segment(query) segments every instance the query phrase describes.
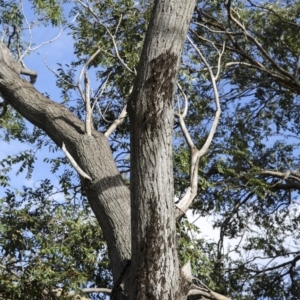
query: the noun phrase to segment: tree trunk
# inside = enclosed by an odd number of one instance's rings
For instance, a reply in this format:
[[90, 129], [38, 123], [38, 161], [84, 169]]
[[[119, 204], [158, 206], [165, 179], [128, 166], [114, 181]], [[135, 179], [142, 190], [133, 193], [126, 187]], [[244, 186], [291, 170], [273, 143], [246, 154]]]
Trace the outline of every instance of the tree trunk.
[[133, 280], [130, 292], [130, 299], [181, 299], [183, 294], [177, 253], [174, 202], [172, 154], [172, 137], [174, 114], [174, 106], [173, 102], [182, 50], [195, 4], [194, 0], [185, 1], [167, 0], [165, 1], [156, 1], [146, 37], [135, 84], [128, 108], [131, 128], [131, 200], [132, 252], [131, 274]]

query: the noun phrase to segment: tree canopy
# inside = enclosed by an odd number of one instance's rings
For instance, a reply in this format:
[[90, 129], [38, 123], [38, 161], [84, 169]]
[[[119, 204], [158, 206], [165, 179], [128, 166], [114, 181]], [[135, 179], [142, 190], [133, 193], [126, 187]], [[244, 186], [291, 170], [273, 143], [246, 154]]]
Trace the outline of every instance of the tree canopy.
[[[8, 50], [21, 66], [20, 72], [32, 82], [39, 81], [39, 74], [34, 73], [35, 66], [25, 66], [26, 57], [36, 50], [33, 31], [38, 26], [40, 31], [58, 27], [74, 39], [68, 50], [72, 62], [58, 61], [57, 70], [48, 69], [54, 74], [61, 97], [50, 105], [51, 94], [26, 86], [26, 93], [37, 102], [28, 103], [25, 94], [15, 94], [21, 86], [5, 69], [0, 70], [0, 116], [0, 133], [2, 145], [13, 140], [28, 145], [28, 149], [3, 157], [0, 163], [1, 204], [0, 215], [0, 299], [53, 299], [88, 298], [103, 299], [112, 290], [111, 298], [116, 297], [119, 280], [126, 280], [129, 259], [131, 269], [144, 276], [138, 266], [144, 263], [137, 252], [145, 245], [149, 246], [147, 254], [151, 256], [150, 240], [154, 245], [163, 243], [158, 235], [151, 235], [157, 228], [143, 228], [143, 221], [149, 217], [153, 227], [164, 226], [164, 232], [173, 231], [168, 213], [161, 219], [153, 202], [134, 201], [134, 197], [143, 200], [143, 185], [159, 178], [157, 185], [169, 201], [174, 189], [174, 206], [168, 208], [176, 218], [176, 248], [181, 266], [191, 263], [192, 277], [189, 299], [222, 299], [220, 295], [236, 299], [299, 299], [300, 292], [299, 203], [300, 178], [299, 145], [299, 96], [300, 92], [299, 69], [299, 21], [300, 1], [187, 1], [186, 8], [180, 6], [183, 15], [191, 6], [193, 12], [187, 35], [181, 22], [173, 31], [167, 32], [173, 19], [158, 24], [159, 1], [106, 0], [90, 1], [33, 0], [28, 3], [24, 1], [0, 1], [1, 54]], [[58, 179], [56, 185], [46, 178], [32, 186], [14, 188], [12, 169], [25, 173], [28, 180], [35, 173], [36, 157], [42, 151], [51, 153], [45, 162]], [[172, 145], [163, 137], [154, 148], [164, 149], [171, 162], [156, 159], [146, 141], [159, 139], [161, 131], [169, 127], [172, 131], [166, 130]], [[186, 212], [208, 220], [219, 234], [218, 240], [212, 239], [203, 228], [189, 222]], [[139, 108], [135, 99], [159, 99], [153, 104]], [[165, 164], [168, 176], [155, 177], [156, 167]], [[182, 51], [176, 43], [168, 50], [168, 36], [176, 41], [181, 38], [184, 42]], [[98, 165], [101, 170], [98, 183], [92, 183], [96, 174]], [[145, 229], [148, 235], [147, 242], [139, 238]], [[111, 201], [118, 200], [117, 210], [112, 211]], [[127, 243], [136, 236], [136, 249]], [[25, 14], [24, 5], [31, 7], [31, 16]], [[111, 167], [112, 155], [117, 168]], [[130, 190], [131, 204], [126, 202]], [[155, 45], [167, 50], [161, 53]], [[160, 260], [155, 252], [152, 260]], [[76, 147], [71, 144], [76, 135]], [[54, 122], [47, 122], [50, 115]], [[95, 132], [104, 133], [98, 137]], [[95, 143], [88, 137], [95, 137]], [[142, 176], [136, 170], [142, 170]]]

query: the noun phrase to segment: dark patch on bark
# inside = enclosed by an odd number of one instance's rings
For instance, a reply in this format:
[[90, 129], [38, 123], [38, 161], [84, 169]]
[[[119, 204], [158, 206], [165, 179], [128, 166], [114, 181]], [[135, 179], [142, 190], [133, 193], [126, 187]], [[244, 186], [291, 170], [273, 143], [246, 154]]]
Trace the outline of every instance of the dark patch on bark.
[[[156, 137], [162, 129], [168, 127], [166, 124], [172, 122], [173, 112], [173, 100], [176, 81], [178, 56], [170, 51], [166, 51], [150, 62], [148, 67], [147, 78], [141, 88], [143, 90], [134, 92], [136, 98], [140, 94], [144, 106], [143, 113], [139, 116], [135, 115], [133, 103], [129, 103], [129, 109], [138, 122], [134, 125], [142, 126], [143, 128], [139, 143], [143, 143], [143, 140], [152, 139]], [[137, 272], [136, 280], [139, 281], [138, 285], [143, 288], [139, 292], [140, 299], [157, 299], [157, 291], [156, 287], [160, 286], [161, 292], [160, 299], [166, 299], [167, 295], [163, 293], [166, 290], [162, 287], [167, 284], [167, 279], [164, 275], [164, 270], [167, 269], [167, 262], [163, 260], [167, 252], [167, 247], [172, 248], [174, 241], [171, 233], [165, 233], [169, 230], [170, 224], [170, 220], [162, 220], [160, 213], [160, 200], [153, 196], [148, 199], [149, 215], [150, 219], [147, 222], [143, 239], [140, 244], [140, 251], [141, 255], [144, 259], [140, 263]], [[161, 273], [157, 279], [154, 274]], [[161, 265], [157, 262], [161, 261]]]
[[[145, 286], [145, 291], [146, 299], [155, 299], [155, 291], [150, 289], [154, 285], [149, 284], [149, 279], [151, 278], [151, 269], [155, 267], [155, 261], [159, 259], [161, 254], [158, 247], [162, 241], [162, 236], [158, 235], [159, 231], [159, 223], [157, 222], [159, 219], [159, 215], [157, 209], [158, 201], [155, 197], [151, 199], [150, 208], [151, 211], [150, 216], [150, 221], [147, 225], [145, 231], [145, 236], [141, 245], [141, 252], [145, 252], [144, 258], [145, 256], [145, 268], [143, 263], [139, 271], [141, 283]], [[150, 261], [151, 266], [148, 266], [148, 261]], [[144, 271], [146, 270], [150, 272], [150, 273]]]
[[164, 121], [164, 113], [165, 109], [171, 108], [172, 110], [173, 104], [173, 98], [175, 82], [175, 78], [177, 73], [177, 63], [178, 57], [173, 53], [167, 51], [150, 62], [150, 75], [146, 81], [144, 88], [146, 92], [146, 108], [143, 117], [143, 123], [145, 126], [146, 130], [150, 130], [151, 135], [160, 130]]

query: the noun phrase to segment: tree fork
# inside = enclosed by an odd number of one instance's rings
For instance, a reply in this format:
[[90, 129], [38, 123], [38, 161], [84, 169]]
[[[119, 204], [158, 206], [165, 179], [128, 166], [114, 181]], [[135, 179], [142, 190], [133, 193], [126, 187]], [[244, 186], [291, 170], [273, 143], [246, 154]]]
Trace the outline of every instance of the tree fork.
[[129, 191], [122, 179], [116, 167], [107, 138], [102, 133], [92, 130], [91, 136], [85, 135], [85, 124], [71, 113], [67, 108], [55, 102], [50, 100], [37, 91], [32, 84], [19, 77], [19, 70], [14, 67], [18, 64], [13, 59], [5, 45], [0, 42], [0, 92], [2, 97], [6, 101], [25, 118], [34, 125], [44, 130], [49, 137], [60, 147], [64, 144], [72, 157], [78, 165], [92, 180], [88, 179], [84, 180], [87, 196], [90, 204], [103, 231], [108, 247], [108, 251], [112, 267], [114, 281], [119, 277], [131, 256], [130, 207], [130, 198]]

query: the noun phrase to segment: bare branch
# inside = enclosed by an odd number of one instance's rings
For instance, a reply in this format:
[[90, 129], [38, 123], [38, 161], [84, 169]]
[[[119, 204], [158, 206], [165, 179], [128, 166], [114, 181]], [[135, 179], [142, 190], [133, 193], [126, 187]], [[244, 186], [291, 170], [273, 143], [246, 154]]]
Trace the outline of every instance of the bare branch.
[[114, 120], [114, 122], [112, 123], [104, 134], [107, 138], [108, 138], [115, 129], [123, 122], [127, 115], [127, 106], [125, 106], [122, 111], [118, 118]]
[[95, 105], [97, 104], [100, 115], [102, 116], [101, 110], [98, 102], [102, 95], [106, 87], [109, 80], [109, 78], [112, 72], [110, 72], [107, 77], [103, 84], [102, 85], [100, 89], [100, 91], [99, 95], [95, 95], [94, 100], [93, 107], [92, 105], [92, 110], [93, 110]]
[[207, 152], [216, 131], [217, 126], [220, 118], [221, 112], [218, 89], [217, 88], [216, 81], [219, 75], [220, 70], [221, 56], [223, 55], [224, 51], [225, 44], [223, 44], [223, 48], [221, 53], [219, 53], [218, 67], [216, 76], [213, 74], [212, 69], [211, 67], [202, 54], [199, 48], [196, 47], [196, 46], [189, 37], [188, 35], [187, 38], [193, 47], [199, 55], [205, 64], [209, 72], [211, 79], [213, 87], [213, 89], [215, 97], [216, 108], [217, 108], [216, 114], [209, 134], [205, 143], [199, 152], [199, 157], [203, 156]]
[[[112, 290], [107, 288], [84, 288], [80, 290], [81, 292], [86, 293], [100, 293], [111, 294]], [[76, 295], [74, 291], [72, 291], [68, 293], [68, 296], [72, 296], [77, 299], [76, 297], [79, 295]], [[90, 298], [80, 297], [79, 299], [84, 300], [84, 299], [88, 299]]]
[[29, 44], [27, 49], [19, 58], [19, 60], [22, 60], [28, 52], [32, 44], [32, 34], [31, 27], [26, 16], [24, 9], [24, 1], [22, 0], [21, 3], [21, 7], [22, 13], [24, 17], [26, 23], [28, 27], [29, 35]]
[[187, 128], [186, 127], [184, 119], [182, 115], [177, 113], [175, 113], [175, 115], [178, 119], [179, 124], [180, 126], [185, 139], [186, 139], [187, 144], [189, 145], [190, 149], [195, 147], [193, 142], [191, 138]]
[[121, 15], [116, 28], [115, 31], [114, 35], [115, 37], [117, 33], [123, 17], [122, 13]]
[[85, 89], [85, 107], [86, 113], [85, 126], [86, 134], [89, 136], [91, 136], [91, 129], [93, 128], [92, 119], [92, 110], [90, 102], [90, 82], [87, 71], [85, 71], [84, 73], [85, 79], [84, 77]]
[[184, 98], [184, 107], [182, 115], [181, 113], [182, 118], [185, 118], [187, 114], [188, 110], [188, 98], [186, 94], [184, 92], [180, 84], [179, 83], [178, 81], [177, 84], [177, 85], [182, 94]]
[[80, 72], [80, 73], [78, 77], [77, 83], [77, 87], [83, 100], [85, 99], [85, 96], [82, 90], [81, 85], [82, 78], [86, 70], [86, 69], [93, 60], [99, 53], [101, 50], [102, 49], [98, 48], [93, 55], [91, 55], [85, 63]]
[[42, 43], [32, 48], [32, 30], [31, 32], [32, 24], [31, 26], [25, 14], [24, 10], [24, 6], [23, 1], [21, 1], [22, 3], [21, 5], [22, 9], [22, 13], [24, 17], [26, 23], [28, 27], [29, 35], [29, 44], [27, 48], [22, 55], [19, 56], [19, 61], [22, 61], [25, 56], [26, 56], [28, 52], [31, 52], [36, 50], [40, 48], [45, 45], [49, 44], [57, 40], [61, 35], [64, 30], [71, 24], [75, 21], [78, 15], [78, 13], [74, 16], [73, 20], [70, 22], [64, 27], [60, 27], [60, 30], [58, 34], [52, 39], [48, 41]]
[[195, 24], [199, 26], [203, 27], [209, 31], [213, 33], [231, 34], [240, 35], [240, 33], [229, 32], [224, 29], [225, 30], [213, 30], [211, 29], [207, 26], [198, 22], [193, 22], [193, 24]]
[[83, 171], [79, 166], [71, 155], [67, 150], [63, 142], [62, 145], [62, 149], [65, 154], [69, 160], [71, 164], [74, 168], [82, 177], [90, 180], [91, 182], [92, 180], [92, 178]]
[[195, 147], [185, 126], [184, 120], [182, 116], [178, 115], [180, 125], [183, 132], [185, 138], [190, 148], [191, 157], [190, 164], [190, 187], [188, 187], [185, 194], [176, 206], [177, 206], [176, 215], [177, 218], [184, 214], [188, 209], [194, 199], [195, 198], [198, 184], [198, 169], [200, 158], [205, 155], [208, 151], [214, 137], [221, 113], [220, 101], [219, 100], [219, 95], [216, 82], [218, 78], [220, 72], [221, 64], [221, 59], [225, 49], [225, 43], [220, 53], [217, 49], [219, 56], [216, 76], [213, 73], [212, 68], [204, 57], [199, 48], [196, 47], [196, 46], [188, 36], [187, 38], [188, 40], [199, 55], [203, 61], [206, 66], [211, 78], [214, 93], [215, 97], [216, 109], [216, 114], [209, 133], [207, 138], [204, 144], [200, 150]]
[[30, 52], [31, 52], [36, 50], [43, 46], [51, 43], [57, 40], [61, 35], [64, 29], [61, 27], [59, 32], [56, 37], [55, 37], [52, 39], [48, 41], [43, 42], [40, 44], [32, 48], [31, 49], [31, 45], [29, 45], [27, 49], [24, 52], [19, 59], [19, 61], [23, 60], [23, 59], [29, 51]]

